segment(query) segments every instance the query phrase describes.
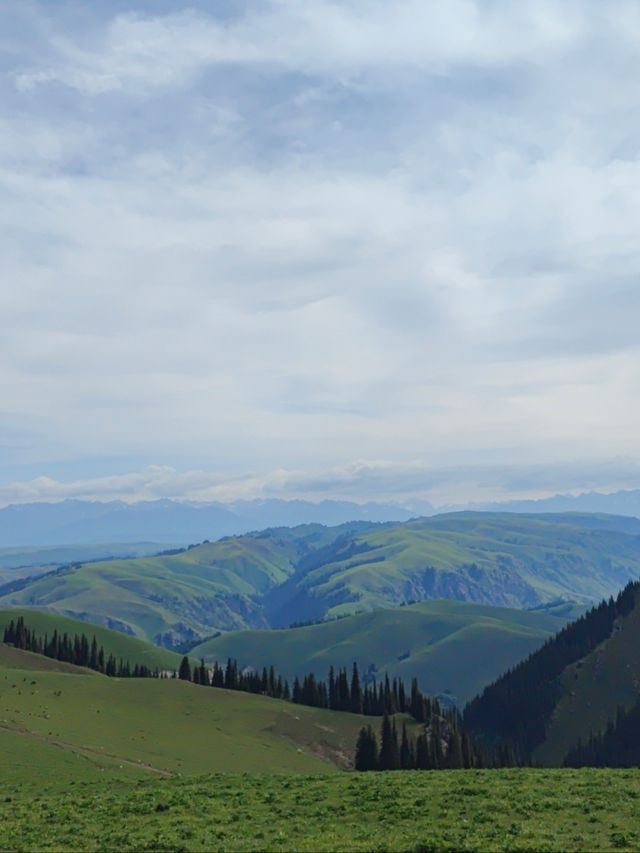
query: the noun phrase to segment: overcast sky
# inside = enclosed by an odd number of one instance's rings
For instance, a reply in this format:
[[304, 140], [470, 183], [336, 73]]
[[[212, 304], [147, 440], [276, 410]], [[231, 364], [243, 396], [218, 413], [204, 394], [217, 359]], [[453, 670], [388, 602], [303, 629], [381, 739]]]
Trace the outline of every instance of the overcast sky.
[[202, 2], [93, 0], [89, 2], [2, 0], [0, 87], [0, 503], [71, 496], [230, 498], [272, 495], [392, 500], [420, 497], [444, 501], [640, 486], [640, 162], [640, 3], [612, 0], [486, 0]]

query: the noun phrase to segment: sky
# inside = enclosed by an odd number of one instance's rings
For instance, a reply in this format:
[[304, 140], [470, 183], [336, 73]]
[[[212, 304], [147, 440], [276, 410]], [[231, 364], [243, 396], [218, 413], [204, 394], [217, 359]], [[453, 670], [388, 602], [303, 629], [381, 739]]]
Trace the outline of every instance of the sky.
[[176, 2], [0, 0], [0, 503], [80, 497], [130, 500], [159, 497], [222, 500], [268, 496], [447, 502], [640, 487], [640, 299], [638, 225], [640, 221], [640, 5], [634, 0], [465, 0]]

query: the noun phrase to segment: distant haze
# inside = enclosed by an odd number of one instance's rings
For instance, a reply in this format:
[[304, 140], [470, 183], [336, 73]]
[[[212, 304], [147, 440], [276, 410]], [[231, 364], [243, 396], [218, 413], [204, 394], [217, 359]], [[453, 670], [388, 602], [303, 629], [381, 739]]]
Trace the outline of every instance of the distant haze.
[[385, 522], [405, 521], [412, 517], [433, 515], [443, 511], [470, 509], [494, 510], [518, 513], [607, 513], [613, 515], [640, 517], [640, 490], [607, 495], [592, 493], [575, 497], [558, 495], [546, 500], [498, 503], [479, 506], [435, 507], [425, 502], [408, 506], [379, 503], [360, 504], [344, 501], [326, 501], [314, 502], [295, 500], [240, 501], [226, 505], [218, 503], [190, 503], [162, 500], [133, 503], [67, 500], [56, 503], [36, 503], [13, 505], [0, 509], [0, 548], [19, 546], [146, 542], [189, 544], [268, 528], [313, 523], [332, 526], [351, 521]]

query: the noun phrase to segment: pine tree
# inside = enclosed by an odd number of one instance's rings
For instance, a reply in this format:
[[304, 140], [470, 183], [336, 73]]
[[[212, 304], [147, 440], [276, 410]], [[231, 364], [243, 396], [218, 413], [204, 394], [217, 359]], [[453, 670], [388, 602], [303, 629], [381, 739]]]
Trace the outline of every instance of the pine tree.
[[188, 657], [185, 655], [182, 660], [180, 666], [178, 675], [179, 679], [187, 681], [191, 681], [191, 669]]
[[407, 730], [406, 723], [403, 722], [402, 731], [402, 737], [400, 749], [400, 768], [404, 770], [412, 769], [415, 765], [415, 760], [412, 747], [409, 740]]
[[392, 726], [389, 716], [385, 713], [383, 719], [381, 734], [381, 742], [379, 760], [378, 765], [380, 770], [395, 770], [399, 768], [399, 753], [397, 739], [397, 734]]
[[359, 771], [369, 771], [377, 769], [377, 755], [378, 753], [376, 737], [370, 725], [361, 729], [356, 746], [355, 763], [355, 769]]
[[353, 666], [350, 693], [350, 709], [352, 713], [358, 714], [362, 714], [363, 710], [363, 697], [358, 670], [357, 663], [354, 661]]

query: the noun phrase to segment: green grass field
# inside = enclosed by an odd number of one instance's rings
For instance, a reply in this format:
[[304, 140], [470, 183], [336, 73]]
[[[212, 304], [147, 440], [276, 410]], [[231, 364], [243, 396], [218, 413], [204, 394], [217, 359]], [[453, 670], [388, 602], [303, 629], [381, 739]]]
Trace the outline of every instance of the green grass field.
[[230, 657], [236, 658], [241, 666], [249, 665], [258, 669], [272, 664], [289, 679], [311, 672], [325, 679], [330, 666], [350, 668], [355, 659], [362, 674], [373, 664], [380, 675], [400, 676], [409, 684], [413, 676], [417, 677], [422, 690], [432, 695], [446, 694], [460, 704], [471, 698], [504, 671], [536, 649], [550, 636], [564, 626], [566, 617], [453, 601], [428, 601], [405, 607], [375, 611], [314, 625], [282, 630], [230, 632], [195, 647], [191, 654], [196, 658], [224, 662]]
[[41, 782], [37, 797], [32, 786], [14, 783], [6, 772], [0, 785], [0, 847], [18, 850], [329, 851], [425, 851], [450, 850], [514, 851], [518, 850], [561, 851], [639, 849], [640, 772], [636, 771], [570, 771], [506, 770], [375, 773], [316, 776], [218, 774], [189, 779], [118, 780], [99, 785], [86, 777], [64, 787]]

